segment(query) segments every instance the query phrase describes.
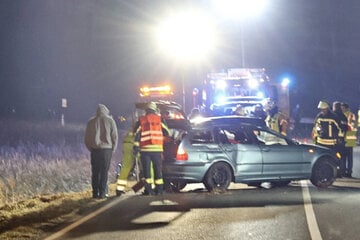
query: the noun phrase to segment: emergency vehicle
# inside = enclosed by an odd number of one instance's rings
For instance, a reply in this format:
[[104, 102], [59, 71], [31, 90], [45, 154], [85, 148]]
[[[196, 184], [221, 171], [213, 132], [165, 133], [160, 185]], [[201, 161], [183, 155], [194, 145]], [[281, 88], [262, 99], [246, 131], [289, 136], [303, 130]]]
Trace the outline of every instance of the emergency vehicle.
[[174, 99], [173, 95], [174, 95], [173, 91], [170, 85], [157, 85], [155, 86], [148, 86], [140, 88], [140, 101], [136, 102], [135, 105], [136, 110], [134, 118], [137, 119], [139, 115], [143, 114], [146, 107], [149, 102], [154, 102], [157, 106], [158, 112], [166, 121], [169, 129], [171, 129], [174, 135], [174, 140], [179, 136], [175, 136], [181, 131], [184, 131], [190, 128], [190, 123], [187, 118], [182, 106], [173, 100]]
[[274, 102], [278, 106], [280, 111], [289, 116], [289, 90], [287, 85], [271, 81], [264, 68], [231, 68], [218, 71], [214, 71], [207, 74], [202, 86], [201, 92], [199, 90], [200, 98], [200, 108], [204, 109], [206, 115], [228, 115], [235, 110], [236, 106], [241, 105], [246, 113], [250, 115], [253, 112], [256, 105], [261, 104], [265, 109], [269, 102]]

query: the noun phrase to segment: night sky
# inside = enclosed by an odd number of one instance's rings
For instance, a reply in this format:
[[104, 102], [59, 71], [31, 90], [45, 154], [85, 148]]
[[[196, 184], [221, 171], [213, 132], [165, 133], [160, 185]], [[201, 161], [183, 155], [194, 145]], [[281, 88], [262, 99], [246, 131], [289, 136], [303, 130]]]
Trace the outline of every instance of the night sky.
[[[209, 1], [164, 1], [136, 0], [132, 1], [100, 0], [49, 1], [45, 0], [0, 0], [0, 118], [12, 116], [27, 119], [34, 118], [39, 119], [49, 117], [54, 110], [56, 118], [61, 111], [61, 98], [68, 99], [67, 119], [75, 121], [85, 121], [94, 114], [97, 104], [101, 102], [108, 106], [114, 116], [130, 114], [138, 95], [138, 89], [143, 83], [164, 82], [172, 82], [180, 93], [181, 74], [184, 74], [189, 91], [200, 82], [203, 74], [213, 68], [221, 69], [241, 66], [241, 57], [240, 38], [243, 37], [245, 62], [247, 67], [265, 67], [271, 78], [278, 80], [285, 76], [291, 77], [291, 105], [300, 104], [305, 115], [312, 116], [320, 99], [347, 101], [354, 112], [360, 104], [360, 85], [359, 76], [360, 48], [360, 4], [358, 0], [320, 0], [316, 1], [294, 0], [271, 0], [262, 16], [244, 20], [241, 24], [243, 28], [242, 35], [237, 21], [216, 14]], [[151, 29], [160, 19], [163, 13], [170, 10], [175, 11], [185, 6], [202, 9], [212, 15], [217, 25], [217, 31], [223, 43], [206, 63], [190, 64], [182, 67], [159, 54], [152, 40]]]

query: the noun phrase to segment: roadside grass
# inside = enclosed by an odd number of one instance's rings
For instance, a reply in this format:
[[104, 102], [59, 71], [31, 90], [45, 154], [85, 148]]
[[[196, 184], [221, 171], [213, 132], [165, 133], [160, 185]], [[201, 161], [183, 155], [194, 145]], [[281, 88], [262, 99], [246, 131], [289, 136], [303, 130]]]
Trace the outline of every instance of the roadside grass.
[[[0, 166], [0, 239], [36, 239], [45, 232], [82, 211], [102, 203], [91, 198], [91, 170], [89, 153], [83, 143], [85, 124], [68, 124], [61, 126], [60, 122], [51, 121], [47, 122], [0, 121]], [[121, 151], [117, 150], [112, 160], [109, 175], [109, 183], [114, 182], [116, 177], [115, 173], [117, 165], [121, 158]]]

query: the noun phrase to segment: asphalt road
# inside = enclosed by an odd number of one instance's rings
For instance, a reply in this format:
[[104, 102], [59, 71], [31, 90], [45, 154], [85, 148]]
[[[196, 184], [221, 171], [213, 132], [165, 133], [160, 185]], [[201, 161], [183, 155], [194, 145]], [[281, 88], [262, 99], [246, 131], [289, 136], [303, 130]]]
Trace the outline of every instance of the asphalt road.
[[354, 172], [353, 176], [358, 178], [346, 178], [338, 179], [333, 186], [327, 189], [318, 189], [306, 181], [300, 181], [292, 182], [288, 187], [267, 189], [248, 187], [242, 184], [233, 184], [228, 192], [221, 194], [215, 194], [206, 192], [201, 184], [191, 184], [181, 193], [147, 197], [134, 194], [127, 194], [119, 198], [109, 199], [109, 203], [106, 207], [79, 221], [74, 223], [62, 231], [46, 239], [144, 239], [148, 240], [171, 239], [264, 239], [319, 240], [324, 239], [359, 239], [360, 231], [360, 210], [359, 206], [360, 194], [360, 148], [355, 148]]

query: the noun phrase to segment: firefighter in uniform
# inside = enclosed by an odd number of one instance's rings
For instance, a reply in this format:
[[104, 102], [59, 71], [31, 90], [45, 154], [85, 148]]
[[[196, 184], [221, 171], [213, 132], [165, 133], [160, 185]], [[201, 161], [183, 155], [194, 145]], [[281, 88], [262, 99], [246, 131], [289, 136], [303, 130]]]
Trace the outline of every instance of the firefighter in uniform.
[[[137, 141], [139, 144], [140, 156], [144, 174], [145, 180], [145, 190], [144, 195], [162, 194], [164, 182], [162, 176], [162, 168], [163, 146], [163, 141], [164, 135], [169, 137], [170, 132], [164, 120], [156, 113], [157, 107], [154, 102], [147, 103], [146, 110], [146, 114], [140, 117], [135, 127], [136, 130], [135, 135], [135, 145]], [[153, 164], [154, 172], [154, 180], [151, 176], [151, 163]], [[152, 184], [155, 184], [155, 193], [152, 188]]]
[[333, 111], [337, 118], [339, 127], [340, 129], [338, 136], [337, 142], [336, 149], [341, 154], [340, 167], [339, 177], [343, 177], [345, 176], [346, 164], [346, 160], [345, 155], [346, 157], [345, 140], [345, 135], [347, 131], [348, 128], [347, 119], [343, 112], [341, 108], [341, 104], [339, 101], [335, 101], [334, 103], [333, 101]]
[[122, 157], [123, 155], [122, 166], [120, 172], [120, 174], [117, 179], [116, 194], [116, 196], [120, 196], [125, 193], [125, 190], [128, 182], [128, 178], [131, 171], [134, 165], [135, 156], [133, 152], [134, 140], [134, 138], [133, 129], [130, 129], [126, 134], [122, 143]]
[[354, 113], [352, 113], [347, 103], [342, 103], [341, 107], [343, 112], [347, 119], [347, 123], [348, 127], [347, 131], [345, 135], [345, 157], [344, 155], [345, 161], [345, 176], [351, 178], [352, 176], [353, 160], [353, 149], [356, 145], [357, 137], [357, 128], [356, 117]]
[[287, 117], [282, 113], [279, 111], [278, 106], [276, 106], [274, 102], [270, 102], [272, 103], [269, 103], [268, 114], [265, 120], [266, 123], [269, 128], [275, 131], [280, 133], [285, 136], [287, 135], [288, 123]]
[[341, 137], [341, 129], [339, 126], [339, 122], [337, 117], [330, 109], [328, 103], [324, 101], [320, 101], [317, 108], [321, 110], [317, 115], [315, 119], [315, 123], [313, 128], [312, 135], [313, 142], [318, 145], [334, 149], [334, 151], [338, 151], [337, 150], [339, 135], [339, 133]]

